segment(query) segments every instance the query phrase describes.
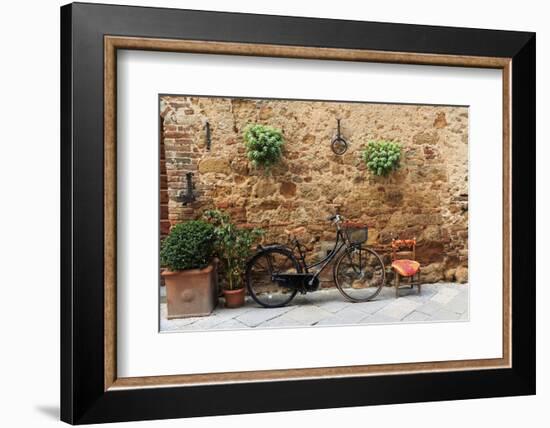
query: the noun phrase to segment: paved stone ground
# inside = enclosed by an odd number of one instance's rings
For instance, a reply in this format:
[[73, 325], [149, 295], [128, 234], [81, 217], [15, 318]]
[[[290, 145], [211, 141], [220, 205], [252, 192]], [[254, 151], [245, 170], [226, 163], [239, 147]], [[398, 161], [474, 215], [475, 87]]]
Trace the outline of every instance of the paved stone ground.
[[210, 316], [166, 320], [166, 303], [161, 304], [160, 331], [165, 332], [175, 332], [209, 330], [226, 330], [260, 328], [272, 328], [369, 324], [408, 323], [452, 321], [467, 321], [469, 317], [469, 284], [439, 283], [422, 285], [422, 294], [417, 295], [417, 289], [402, 288], [400, 292], [401, 297], [396, 299], [394, 287], [385, 287], [374, 301], [362, 303], [347, 302], [337, 289], [321, 290], [303, 295], [298, 294], [287, 307], [269, 309], [260, 307], [248, 298], [243, 307], [235, 309], [223, 308], [223, 298]]

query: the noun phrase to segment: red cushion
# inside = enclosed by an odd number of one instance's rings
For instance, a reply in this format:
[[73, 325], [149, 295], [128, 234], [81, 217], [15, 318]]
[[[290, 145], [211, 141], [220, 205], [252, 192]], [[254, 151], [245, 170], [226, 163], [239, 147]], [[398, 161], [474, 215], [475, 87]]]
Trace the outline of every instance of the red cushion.
[[402, 276], [406, 277], [415, 275], [418, 271], [421, 265], [416, 261], [404, 259], [400, 259], [392, 262], [392, 268], [398, 273]]

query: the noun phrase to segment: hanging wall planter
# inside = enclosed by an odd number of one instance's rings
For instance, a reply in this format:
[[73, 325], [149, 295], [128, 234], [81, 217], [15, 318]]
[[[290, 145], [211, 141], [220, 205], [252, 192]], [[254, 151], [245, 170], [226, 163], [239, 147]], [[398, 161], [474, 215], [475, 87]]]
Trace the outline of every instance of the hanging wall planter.
[[362, 158], [373, 175], [382, 176], [386, 176], [391, 172], [399, 168], [401, 156], [401, 145], [396, 142], [381, 140], [376, 141], [370, 141], [367, 146], [363, 149]]
[[248, 159], [256, 167], [260, 167], [268, 170], [279, 161], [282, 156], [282, 148], [284, 144], [284, 138], [281, 130], [273, 127], [259, 124], [249, 124], [244, 130], [244, 142]]

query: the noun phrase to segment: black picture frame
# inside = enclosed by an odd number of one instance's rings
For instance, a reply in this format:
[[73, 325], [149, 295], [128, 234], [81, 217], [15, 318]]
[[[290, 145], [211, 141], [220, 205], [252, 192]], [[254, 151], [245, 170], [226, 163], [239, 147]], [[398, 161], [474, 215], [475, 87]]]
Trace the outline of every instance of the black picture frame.
[[[535, 33], [291, 17], [76, 3], [61, 7], [61, 420], [76, 424], [263, 412], [522, 395], [535, 394]], [[434, 54], [503, 57], [512, 58], [512, 226], [512, 368], [355, 377], [117, 390], [104, 390], [104, 253], [104, 174], [103, 128], [104, 42], [105, 35], [359, 49]]]

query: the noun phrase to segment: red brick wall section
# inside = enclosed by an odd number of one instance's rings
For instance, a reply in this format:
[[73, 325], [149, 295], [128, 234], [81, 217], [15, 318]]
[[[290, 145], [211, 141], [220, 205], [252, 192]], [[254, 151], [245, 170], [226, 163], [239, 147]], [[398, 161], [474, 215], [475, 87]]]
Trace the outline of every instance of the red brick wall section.
[[159, 147], [159, 173], [160, 193], [159, 197], [160, 209], [160, 235], [161, 241], [166, 236], [170, 228], [170, 223], [168, 219], [168, 193], [166, 169], [166, 161], [164, 141], [164, 129], [163, 118], [161, 115], [160, 119], [159, 142], [160, 146]]

